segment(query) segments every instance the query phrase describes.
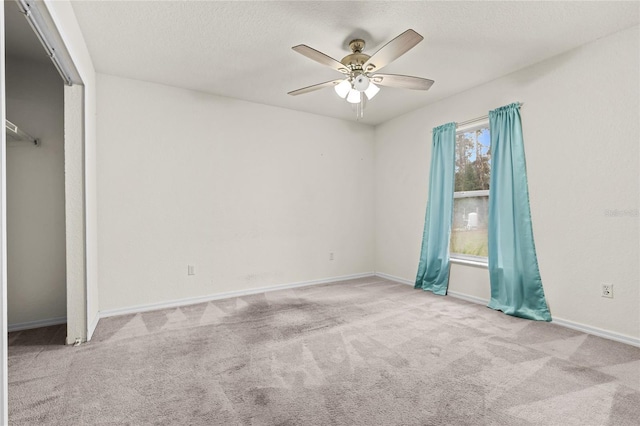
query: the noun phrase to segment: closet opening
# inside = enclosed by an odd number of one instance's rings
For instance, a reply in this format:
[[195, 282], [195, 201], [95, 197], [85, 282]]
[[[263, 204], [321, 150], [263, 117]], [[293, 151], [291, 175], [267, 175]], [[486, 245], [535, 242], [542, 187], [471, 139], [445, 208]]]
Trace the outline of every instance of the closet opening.
[[6, 119], [5, 125], [6, 143], [7, 303], [7, 322], [10, 346], [26, 330], [38, 329], [43, 338], [50, 338], [52, 344], [65, 344], [65, 327], [67, 314], [66, 275], [65, 179], [64, 144], [64, 84], [58, 72], [46, 54], [39, 40], [15, 2], [4, 2], [5, 14], [5, 85]]
[[5, 78], [6, 192], [6, 269], [7, 273], [6, 316], [9, 346], [20, 344], [21, 339], [56, 345], [72, 344], [87, 339], [84, 197], [83, 87], [71, 80], [79, 81], [77, 70], [64, 70], [57, 58], [62, 43], [58, 33], [51, 41], [46, 34], [56, 27], [44, 6], [17, 1], [4, 3], [5, 43]]

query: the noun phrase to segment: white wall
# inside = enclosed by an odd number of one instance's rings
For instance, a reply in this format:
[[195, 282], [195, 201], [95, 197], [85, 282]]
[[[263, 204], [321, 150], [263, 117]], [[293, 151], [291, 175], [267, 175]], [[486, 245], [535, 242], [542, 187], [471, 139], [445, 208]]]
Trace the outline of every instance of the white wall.
[[[432, 128], [446, 122], [467, 120], [487, 114], [489, 110], [516, 101], [524, 102], [522, 113], [533, 225], [539, 263], [548, 304], [554, 317], [634, 338], [640, 337], [639, 229], [637, 212], [639, 207], [639, 122], [639, 32], [635, 27], [599, 40], [546, 61], [400, 117], [376, 128], [376, 271], [413, 281], [417, 270], [427, 197]], [[484, 299], [489, 299], [488, 270], [453, 264], [449, 290]], [[605, 299], [600, 296], [601, 283], [614, 283], [614, 299]], [[604, 212], [615, 209], [632, 213], [622, 217], [609, 217]]]
[[7, 236], [8, 278], [8, 322], [10, 327], [23, 323], [53, 320], [62, 323], [66, 314], [65, 209], [64, 172], [63, 83], [53, 65], [47, 62], [42, 63], [11, 57], [7, 59], [6, 78], [7, 118], [28, 133], [41, 140], [41, 146], [37, 147], [28, 142], [9, 142], [7, 149]]
[[[172, 301], [179, 299], [374, 271], [373, 186], [373, 128], [365, 125], [144, 82], [98, 74], [98, 174], [100, 311]], [[196, 276], [187, 276], [187, 264], [195, 264]], [[329, 252], [335, 253], [333, 262], [329, 260]]]

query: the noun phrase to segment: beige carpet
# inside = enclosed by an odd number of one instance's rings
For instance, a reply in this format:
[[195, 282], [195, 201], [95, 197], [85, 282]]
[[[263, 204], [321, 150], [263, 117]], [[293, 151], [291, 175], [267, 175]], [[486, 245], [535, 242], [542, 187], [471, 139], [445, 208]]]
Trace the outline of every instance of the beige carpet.
[[76, 348], [63, 346], [64, 328], [56, 327], [9, 334], [9, 412], [11, 425], [154, 425], [612, 425], [638, 425], [640, 420], [640, 349], [545, 323], [513, 318], [479, 305], [415, 290], [410, 287], [373, 277], [339, 283], [266, 293], [153, 312], [102, 319], [91, 342]]

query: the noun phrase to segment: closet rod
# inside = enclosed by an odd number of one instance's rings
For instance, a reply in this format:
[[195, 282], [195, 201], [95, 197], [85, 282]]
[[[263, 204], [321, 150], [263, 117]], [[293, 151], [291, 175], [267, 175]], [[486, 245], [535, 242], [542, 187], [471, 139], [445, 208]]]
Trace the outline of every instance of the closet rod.
[[9, 120], [5, 119], [5, 128], [7, 133], [15, 140], [28, 141], [32, 143], [37, 146], [40, 146], [40, 141], [22, 130], [16, 125]]
[[35, 33], [55, 67], [64, 81], [66, 85], [71, 86], [73, 82], [72, 78], [66, 70], [65, 62], [68, 62], [68, 59], [64, 57], [65, 52], [63, 50], [59, 55], [51, 41], [54, 38], [39, 10], [37, 5], [27, 0], [17, 0], [20, 10]]

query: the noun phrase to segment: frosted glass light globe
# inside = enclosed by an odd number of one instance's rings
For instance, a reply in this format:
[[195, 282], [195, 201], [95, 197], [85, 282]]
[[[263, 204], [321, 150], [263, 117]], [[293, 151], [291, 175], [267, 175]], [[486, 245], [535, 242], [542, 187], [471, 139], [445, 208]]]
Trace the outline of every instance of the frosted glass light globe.
[[360, 103], [361, 99], [361, 93], [357, 90], [351, 89], [347, 97], [347, 102], [354, 104]]
[[370, 101], [379, 91], [381, 89], [376, 85], [374, 83], [370, 83], [368, 88], [365, 90], [365, 94]]
[[345, 98], [348, 94], [351, 89], [351, 85], [348, 79], [345, 79], [334, 87], [335, 92], [342, 98]]
[[360, 92], [364, 92], [369, 86], [369, 79], [366, 75], [362, 74], [359, 74], [354, 80], [353, 85], [354, 89], [358, 90]]

